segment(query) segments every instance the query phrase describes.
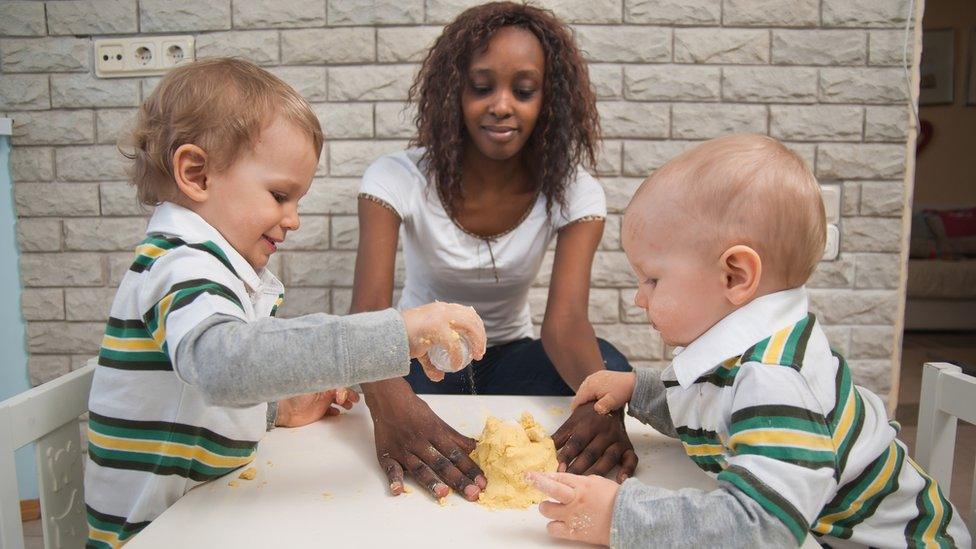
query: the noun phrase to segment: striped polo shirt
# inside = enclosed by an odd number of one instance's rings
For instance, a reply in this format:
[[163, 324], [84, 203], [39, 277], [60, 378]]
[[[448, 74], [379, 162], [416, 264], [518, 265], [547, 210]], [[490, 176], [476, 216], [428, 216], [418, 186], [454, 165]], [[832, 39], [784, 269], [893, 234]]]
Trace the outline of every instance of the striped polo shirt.
[[88, 548], [118, 547], [143, 528], [194, 486], [225, 474], [250, 462], [266, 425], [266, 403], [237, 409], [210, 405], [201, 391], [182, 380], [175, 355], [182, 337], [210, 315], [225, 314], [250, 322], [274, 314], [283, 297], [283, 286], [267, 268], [257, 273], [218, 231], [193, 212], [170, 202], [157, 207], [148, 224], [147, 237], [136, 249], [136, 256], [123, 278], [113, 301], [101, 346], [90, 395], [88, 432], [89, 448], [85, 474], [85, 492], [89, 529]]
[[853, 544], [883, 547], [949, 547], [970, 542], [966, 527], [931, 478], [909, 457], [903, 444], [895, 438], [897, 424], [889, 423], [883, 401], [875, 394], [854, 384], [846, 361], [831, 348], [814, 315], [809, 313], [806, 292], [802, 287], [766, 295], [731, 313], [684, 349], [679, 349], [671, 365], [661, 374], [671, 418], [687, 455], [702, 469], [713, 475], [724, 487], [744, 493], [786, 526], [800, 544], [809, 532], [835, 548]]

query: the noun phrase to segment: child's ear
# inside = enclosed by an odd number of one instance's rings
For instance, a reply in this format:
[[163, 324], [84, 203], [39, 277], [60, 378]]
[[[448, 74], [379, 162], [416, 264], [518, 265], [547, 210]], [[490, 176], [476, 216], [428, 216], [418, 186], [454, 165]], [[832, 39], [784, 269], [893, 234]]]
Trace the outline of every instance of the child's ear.
[[735, 306], [740, 306], [750, 301], [758, 289], [762, 273], [762, 264], [760, 256], [753, 248], [743, 245], [735, 245], [726, 250], [721, 257], [720, 261], [725, 279], [725, 293], [728, 300]]
[[185, 144], [177, 148], [173, 155], [172, 163], [175, 181], [181, 193], [194, 202], [203, 202], [207, 199], [208, 179], [208, 158], [206, 152], [197, 145]]

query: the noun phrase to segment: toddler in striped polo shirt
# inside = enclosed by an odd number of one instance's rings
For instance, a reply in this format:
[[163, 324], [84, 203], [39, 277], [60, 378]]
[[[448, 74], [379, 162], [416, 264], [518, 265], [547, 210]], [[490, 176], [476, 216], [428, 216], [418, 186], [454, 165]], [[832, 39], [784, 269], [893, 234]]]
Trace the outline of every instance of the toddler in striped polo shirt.
[[629, 404], [629, 414], [661, 432], [680, 439], [689, 458], [719, 481], [717, 490], [668, 490], [627, 479], [621, 486], [603, 477], [531, 472], [529, 479], [554, 500], [539, 505], [551, 535], [618, 547], [782, 547], [802, 545], [809, 534], [829, 547], [971, 547], [970, 533], [936, 484], [908, 455], [887, 417], [883, 399], [854, 383], [844, 358], [832, 350], [816, 317], [809, 312], [805, 284], [824, 253], [826, 225], [819, 185], [800, 157], [773, 138], [757, 135], [733, 135], [705, 142], [667, 162], [641, 185], [628, 207], [622, 225], [622, 243], [639, 283], [635, 301], [667, 344], [676, 347], [674, 361], [662, 372], [640, 368], [636, 373], [598, 372], [585, 379], [572, 405], [591, 405], [602, 414]]
[[407, 375], [411, 358], [418, 358], [431, 380], [444, 378], [425, 355], [432, 344], [447, 347], [454, 369], [461, 368], [460, 331], [475, 360], [483, 356], [486, 339], [482, 322], [472, 308], [436, 302], [400, 313], [393, 309], [341, 317], [317, 313], [290, 319], [274, 318], [283, 297], [283, 286], [267, 266], [287, 234], [299, 228], [298, 202], [310, 188], [324, 140], [319, 123], [307, 102], [284, 82], [250, 62], [219, 58], [199, 61], [170, 70], [141, 107], [131, 143], [132, 177], [141, 203], [155, 207], [144, 239], [122, 280], [112, 304], [91, 388], [85, 490], [90, 548], [120, 547], [194, 486], [249, 464], [268, 425], [300, 426], [340, 411], [331, 404], [350, 407], [357, 394], [337, 387]]

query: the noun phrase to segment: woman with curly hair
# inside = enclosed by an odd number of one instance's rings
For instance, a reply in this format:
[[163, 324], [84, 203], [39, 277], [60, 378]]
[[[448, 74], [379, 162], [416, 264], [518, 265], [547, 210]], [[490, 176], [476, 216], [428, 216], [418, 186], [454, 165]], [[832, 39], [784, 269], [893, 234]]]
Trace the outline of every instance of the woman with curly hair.
[[[398, 236], [402, 227], [406, 274], [399, 309], [439, 300], [472, 305], [484, 320], [489, 347], [483, 359], [435, 384], [424, 381], [421, 366], [415, 362], [408, 377], [362, 385], [373, 420], [377, 456], [395, 496], [402, 491], [404, 469], [438, 498], [452, 489], [474, 501], [486, 484], [482, 471], [467, 457], [476, 444], [438, 418], [415, 393], [571, 395], [587, 375], [602, 369], [631, 370], [626, 358], [610, 344], [596, 338], [587, 316], [591, 265], [603, 232], [606, 205], [602, 186], [579, 165], [593, 163], [599, 135], [599, 121], [585, 63], [567, 27], [546, 10], [503, 1], [470, 8], [448, 24], [427, 55], [410, 93], [418, 105], [417, 134], [408, 150], [381, 157], [364, 172], [358, 208], [360, 234], [351, 313], [391, 307]], [[631, 475], [638, 461], [623, 426], [622, 415], [600, 416], [590, 407], [578, 407], [554, 435], [560, 464], [570, 472], [603, 474], [620, 464], [619, 481]], [[527, 295], [554, 237], [556, 246], [541, 340], [534, 339]]]

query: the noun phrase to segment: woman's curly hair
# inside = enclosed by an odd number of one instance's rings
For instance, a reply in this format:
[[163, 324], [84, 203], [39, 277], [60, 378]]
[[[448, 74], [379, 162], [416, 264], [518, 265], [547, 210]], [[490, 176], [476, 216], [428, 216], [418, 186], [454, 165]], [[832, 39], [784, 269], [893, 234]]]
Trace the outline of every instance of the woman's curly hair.
[[424, 157], [445, 207], [452, 215], [462, 197], [462, 167], [463, 151], [467, 140], [461, 105], [461, 98], [472, 57], [484, 49], [495, 32], [504, 27], [515, 26], [528, 30], [539, 40], [545, 55], [545, 70], [543, 88], [543, 104], [536, 125], [523, 150], [523, 155], [538, 190], [544, 194], [548, 212], [554, 203], [565, 206], [565, 190], [570, 177], [579, 164], [594, 166], [600, 132], [599, 119], [586, 64], [568, 28], [549, 11], [513, 2], [492, 2], [468, 9], [446, 26], [429, 51], [410, 90], [410, 99], [417, 102], [418, 110], [414, 121], [419, 132], [411, 141], [411, 146], [425, 147]]

